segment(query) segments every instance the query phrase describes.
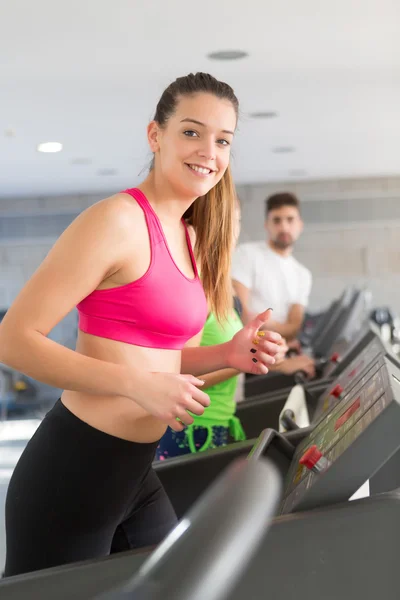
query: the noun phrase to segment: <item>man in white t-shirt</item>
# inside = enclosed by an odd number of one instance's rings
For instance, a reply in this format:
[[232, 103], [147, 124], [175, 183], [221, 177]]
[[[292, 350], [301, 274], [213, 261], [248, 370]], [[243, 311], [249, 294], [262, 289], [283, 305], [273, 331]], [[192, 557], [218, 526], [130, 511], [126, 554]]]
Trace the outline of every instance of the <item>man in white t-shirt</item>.
[[243, 243], [238, 247], [233, 257], [232, 272], [233, 286], [243, 308], [242, 320], [245, 324], [257, 314], [269, 307], [273, 308], [273, 321], [269, 321], [268, 328], [278, 332], [289, 341], [295, 340], [301, 328], [311, 289], [312, 281], [311, 272], [292, 256], [293, 246], [303, 230], [303, 223], [301, 218], [298, 199], [291, 193], [278, 193], [266, 199], [266, 213], [265, 226], [268, 236], [267, 241]]

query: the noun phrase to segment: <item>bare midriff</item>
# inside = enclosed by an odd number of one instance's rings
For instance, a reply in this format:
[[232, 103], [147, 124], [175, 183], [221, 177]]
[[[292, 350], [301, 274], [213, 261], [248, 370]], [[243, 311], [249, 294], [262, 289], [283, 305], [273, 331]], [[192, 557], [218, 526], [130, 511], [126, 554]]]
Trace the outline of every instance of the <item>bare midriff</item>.
[[[99, 430], [122, 439], [142, 443], [151, 443], [160, 439], [166, 430], [166, 425], [161, 421], [147, 412], [134, 401], [124, 396], [96, 396], [80, 392], [65, 390], [61, 397], [62, 403], [77, 417], [91, 426]], [[181, 365], [181, 352], [177, 350], [170, 350], [142, 347], [91, 335], [79, 331], [77, 340], [76, 351], [84, 355], [97, 359], [151, 372], [162, 372], [179, 373]]]

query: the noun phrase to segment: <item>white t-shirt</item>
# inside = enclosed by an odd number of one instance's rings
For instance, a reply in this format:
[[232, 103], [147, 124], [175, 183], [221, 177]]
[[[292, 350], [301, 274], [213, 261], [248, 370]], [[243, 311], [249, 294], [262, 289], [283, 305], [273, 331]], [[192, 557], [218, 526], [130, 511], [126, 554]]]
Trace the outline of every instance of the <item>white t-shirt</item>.
[[291, 305], [296, 304], [307, 306], [312, 283], [311, 272], [297, 261], [293, 256], [284, 257], [272, 250], [265, 241], [245, 243], [239, 246], [234, 254], [232, 265], [232, 277], [250, 290], [249, 310], [253, 313], [259, 313], [269, 308], [273, 308], [273, 319], [281, 323], [286, 322]]

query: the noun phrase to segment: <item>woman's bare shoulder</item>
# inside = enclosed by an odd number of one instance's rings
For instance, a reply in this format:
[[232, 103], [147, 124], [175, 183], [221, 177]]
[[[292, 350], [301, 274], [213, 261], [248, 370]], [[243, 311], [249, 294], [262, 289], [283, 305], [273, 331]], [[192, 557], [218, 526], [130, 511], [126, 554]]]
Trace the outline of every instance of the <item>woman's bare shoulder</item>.
[[128, 225], [130, 228], [135, 225], [135, 217], [143, 217], [143, 211], [135, 199], [126, 193], [117, 193], [117, 194], [107, 197], [99, 201], [92, 205], [82, 213], [97, 219], [107, 219], [106, 222], [109, 225], [120, 226]]

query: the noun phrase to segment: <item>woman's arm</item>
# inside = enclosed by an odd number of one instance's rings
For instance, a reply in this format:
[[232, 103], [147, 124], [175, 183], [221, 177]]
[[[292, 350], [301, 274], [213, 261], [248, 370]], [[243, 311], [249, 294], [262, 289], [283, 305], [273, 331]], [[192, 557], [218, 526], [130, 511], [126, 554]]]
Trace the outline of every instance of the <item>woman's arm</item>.
[[275, 363], [275, 356], [278, 355], [284, 342], [279, 334], [269, 331], [260, 331], [269, 320], [271, 312], [269, 309], [256, 317], [236, 334], [231, 341], [214, 346], [196, 347], [185, 347], [182, 352], [181, 372], [189, 372], [196, 376], [228, 368], [232, 368], [239, 371], [257, 374], [266, 374], [270, 365]]
[[[240, 371], [233, 369], [227, 368], [218, 370], [204, 374], [199, 373], [200, 377], [204, 382], [204, 384], [202, 387], [203, 390], [222, 382], [227, 380], [239, 374]], [[205, 348], [200, 346], [203, 333], [203, 329], [199, 333], [188, 341], [183, 350], [184, 353], [187, 348]]]
[[55, 387], [102, 396], [124, 396], [135, 401], [149, 413], [179, 431], [194, 421], [189, 412], [199, 416], [209, 404], [209, 397], [198, 388], [203, 383], [191, 375], [183, 375], [172, 373], [153, 373], [89, 357], [64, 347], [46, 338], [53, 327], [104, 280], [119, 270], [128, 258], [132, 258], [132, 242], [135, 246], [133, 253], [139, 255], [144, 243], [148, 243], [148, 235], [143, 212], [137, 204], [127, 200], [123, 193], [95, 205], [80, 215], [67, 229], [59, 239], [42, 264], [22, 290], [4, 318], [0, 327], [0, 361], [33, 378]]
[[207, 373], [227, 368], [230, 366], [228, 362], [229, 341], [226, 343], [213, 346], [191, 347], [185, 347], [182, 351], [182, 360], [181, 373], [191, 373], [196, 376], [197, 376], [205, 372]]
[[53, 247], [43, 262], [22, 290], [8, 311], [0, 326], [0, 361], [33, 378], [55, 387], [99, 395], [116, 395], [131, 396], [136, 372], [124, 366], [88, 357], [66, 348], [46, 337], [49, 333], [73, 308], [77, 303], [90, 293], [110, 274], [118, 270], [125, 251], [123, 240], [127, 238], [125, 221], [132, 223], [126, 202], [115, 197], [97, 204], [82, 213], [65, 231]]

